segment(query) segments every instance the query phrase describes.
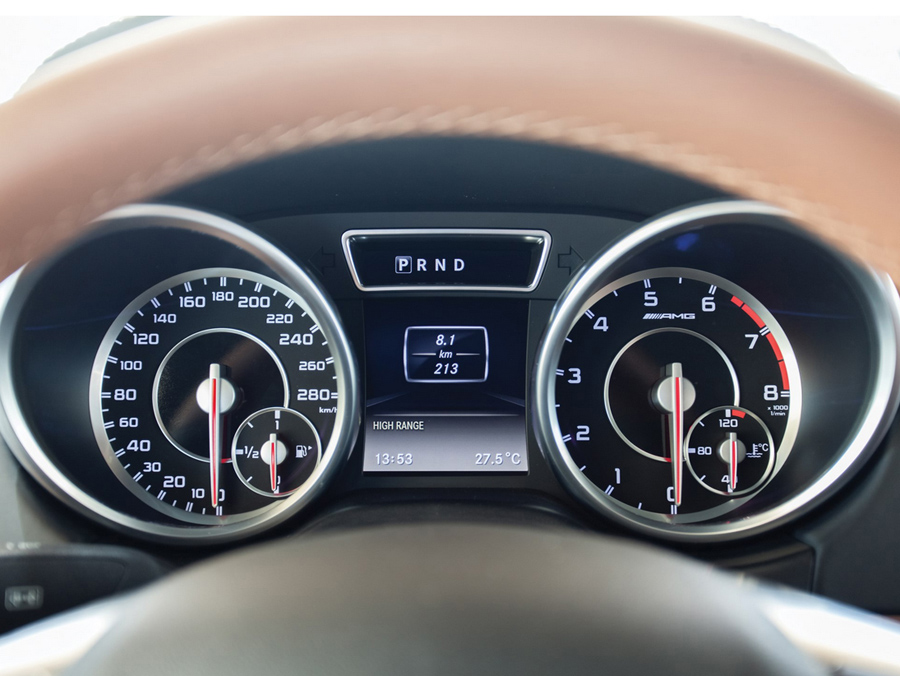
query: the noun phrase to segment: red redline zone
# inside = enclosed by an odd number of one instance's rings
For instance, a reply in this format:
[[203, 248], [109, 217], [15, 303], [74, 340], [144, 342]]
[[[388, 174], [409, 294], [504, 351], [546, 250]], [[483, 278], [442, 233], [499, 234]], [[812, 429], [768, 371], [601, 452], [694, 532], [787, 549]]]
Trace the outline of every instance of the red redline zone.
[[786, 390], [790, 390], [788, 375], [786, 366], [784, 362], [780, 360], [779, 365], [781, 372], [783, 384], [783, 388]]
[[730, 412], [732, 417], [743, 418], [746, 416], [745, 412], [735, 409], [731, 409]]
[[744, 304], [741, 309], [756, 323], [759, 328], [764, 328], [765, 324], [761, 318], [748, 306], [748, 305]]
[[776, 340], [771, 332], [766, 335], [766, 337], [772, 348], [775, 354], [778, 361], [783, 361], [783, 356], [779, 347]]
[[[786, 367], [783, 361], [784, 357], [771, 331], [765, 335], [779, 364], [782, 376], [783, 389], [790, 390]], [[747, 305], [736, 296], [732, 296], [731, 302], [739, 307], [756, 323], [759, 328], [764, 328], [765, 324], [761, 318]]]

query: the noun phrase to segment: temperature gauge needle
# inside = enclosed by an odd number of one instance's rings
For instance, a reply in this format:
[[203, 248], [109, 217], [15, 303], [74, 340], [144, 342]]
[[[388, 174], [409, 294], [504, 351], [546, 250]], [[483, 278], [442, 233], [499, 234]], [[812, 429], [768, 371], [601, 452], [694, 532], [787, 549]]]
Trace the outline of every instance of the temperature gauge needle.
[[271, 489], [273, 494], [277, 493], [278, 478], [277, 469], [278, 461], [277, 457], [278, 443], [276, 434], [272, 433], [269, 438], [270, 454], [270, 469]]
[[729, 487], [732, 492], [737, 489], [738, 448], [737, 434], [733, 432], [728, 434], [729, 454]]

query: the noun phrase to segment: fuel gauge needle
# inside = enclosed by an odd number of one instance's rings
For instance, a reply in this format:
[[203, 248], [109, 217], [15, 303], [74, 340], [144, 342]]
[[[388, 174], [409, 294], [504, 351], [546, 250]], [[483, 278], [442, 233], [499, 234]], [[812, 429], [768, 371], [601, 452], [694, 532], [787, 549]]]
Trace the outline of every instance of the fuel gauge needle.
[[277, 493], [278, 476], [277, 473], [277, 450], [278, 443], [276, 433], [271, 433], [269, 439], [269, 445], [271, 450], [270, 461], [270, 469], [271, 489], [273, 494]]
[[222, 385], [221, 368], [220, 364], [212, 363], [209, 369], [209, 391], [210, 397], [208, 410], [209, 422], [209, 446], [211, 503], [214, 509], [218, 506], [219, 484], [219, 473], [222, 456], [222, 418], [221, 393]]

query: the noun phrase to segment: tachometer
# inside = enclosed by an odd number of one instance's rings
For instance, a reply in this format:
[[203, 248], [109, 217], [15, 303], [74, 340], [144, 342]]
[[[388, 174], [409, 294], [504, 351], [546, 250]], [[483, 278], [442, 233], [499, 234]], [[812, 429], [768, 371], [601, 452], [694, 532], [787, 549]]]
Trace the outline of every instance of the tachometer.
[[[313, 473], [321, 452], [334, 431], [339, 394], [332, 350], [302, 297], [283, 284], [258, 274], [235, 269], [202, 269], [165, 280], [135, 299], [112, 324], [95, 359], [90, 397], [95, 436], [113, 473], [142, 500], [179, 520], [202, 524], [224, 523], [263, 510], [297, 490]], [[254, 435], [254, 420], [264, 432]]]
[[557, 468], [588, 501], [629, 522], [678, 529], [715, 520], [741, 506], [775, 477], [788, 460], [797, 435], [801, 409], [800, 372], [787, 336], [769, 311], [746, 290], [717, 275], [690, 268], [655, 268], [627, 275], [600, 288], [580, 303], [560, 345], [554, 374], [548, 375], [545, 419], [550, 418], [548, 450]]
[[[604, 501], [617, 508], [640, 513], [644, 518], [671, 523], [693, 523], [733, 510], [752, 489], [759, 489], [787, 461], [796, 435], [800, 409], [800, 376], [788, 339], [770, 313], [746, 291], [717, 276], [696, 270], [675, 268], [646, 270], [617, 280], [591, 296], [565, 339], [555, 377], [555, 406], [559, 443], [585, 477], [602, 492]], [[737, 429], [741, 420], [746, 428], [752, 419], [766, 431]], [[746, 475], [756, 479], [739, 487], [733, 477]], [[710, 415], [722, 406], [732, 417]], [[740, 453], [720, 452], [730, 442]]]
[[785, 212], [754, 202], [720, 201], [665, 213], [611, 244], [580, 270], [555, 304], [535, 362], [532, 396], [536, 438], [563, 486], [587, 506], [629, 528], [663, 538], [686, 541], [728, 540], [772, 529], [798, 517], [835, 493], [872, 453], [890, 423], [896, 403], [896, 294], [893, 286], [815, 241], [798, 235]]

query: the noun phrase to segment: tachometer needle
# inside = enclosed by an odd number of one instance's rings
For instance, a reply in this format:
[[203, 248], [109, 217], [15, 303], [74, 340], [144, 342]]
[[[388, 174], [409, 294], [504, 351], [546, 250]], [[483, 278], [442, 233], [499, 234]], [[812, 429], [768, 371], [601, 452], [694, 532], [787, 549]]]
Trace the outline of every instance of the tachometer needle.
[[674, 505], [680, 506], [682, 499], [683, 443], [683, 416], [684, 410], [682, 364], [676, 362], [667, 366], [667, 374], [671, 379], [673, 410], [668, 416], [669, 436], [674, 494]]
[[694, 386], [688, 379], [683, 377], [682, 364], [674, 361], [665, 367], [664, 376], [655, 386], [652, 392], [652, 399], [657, 408], [665, 415], [666, 438], [672, 470], [672, 482], [670, 500], [676, 507], [681, 505], [682, 499], [684, 452], [684, 412], [692, 407], [696, 397]]
[[209, 445], [211, 504], [214, 508], [218, 506], [219, 484], [219, 472], [222, 456], [222, 418], [221, 395], [222, 385], [221, 368], [220, 364], [212, 363], [209, 370], [209, 390], [210, 398], [208, 410], [209, 422]]
[[278, 464], [277, 453], [278, 442], [276, 433], [272, 433], [269, 438], [270, 454], [270, 467], [271, 489], [273, 494], [277, 493], [278, 482], [277, 467]]

